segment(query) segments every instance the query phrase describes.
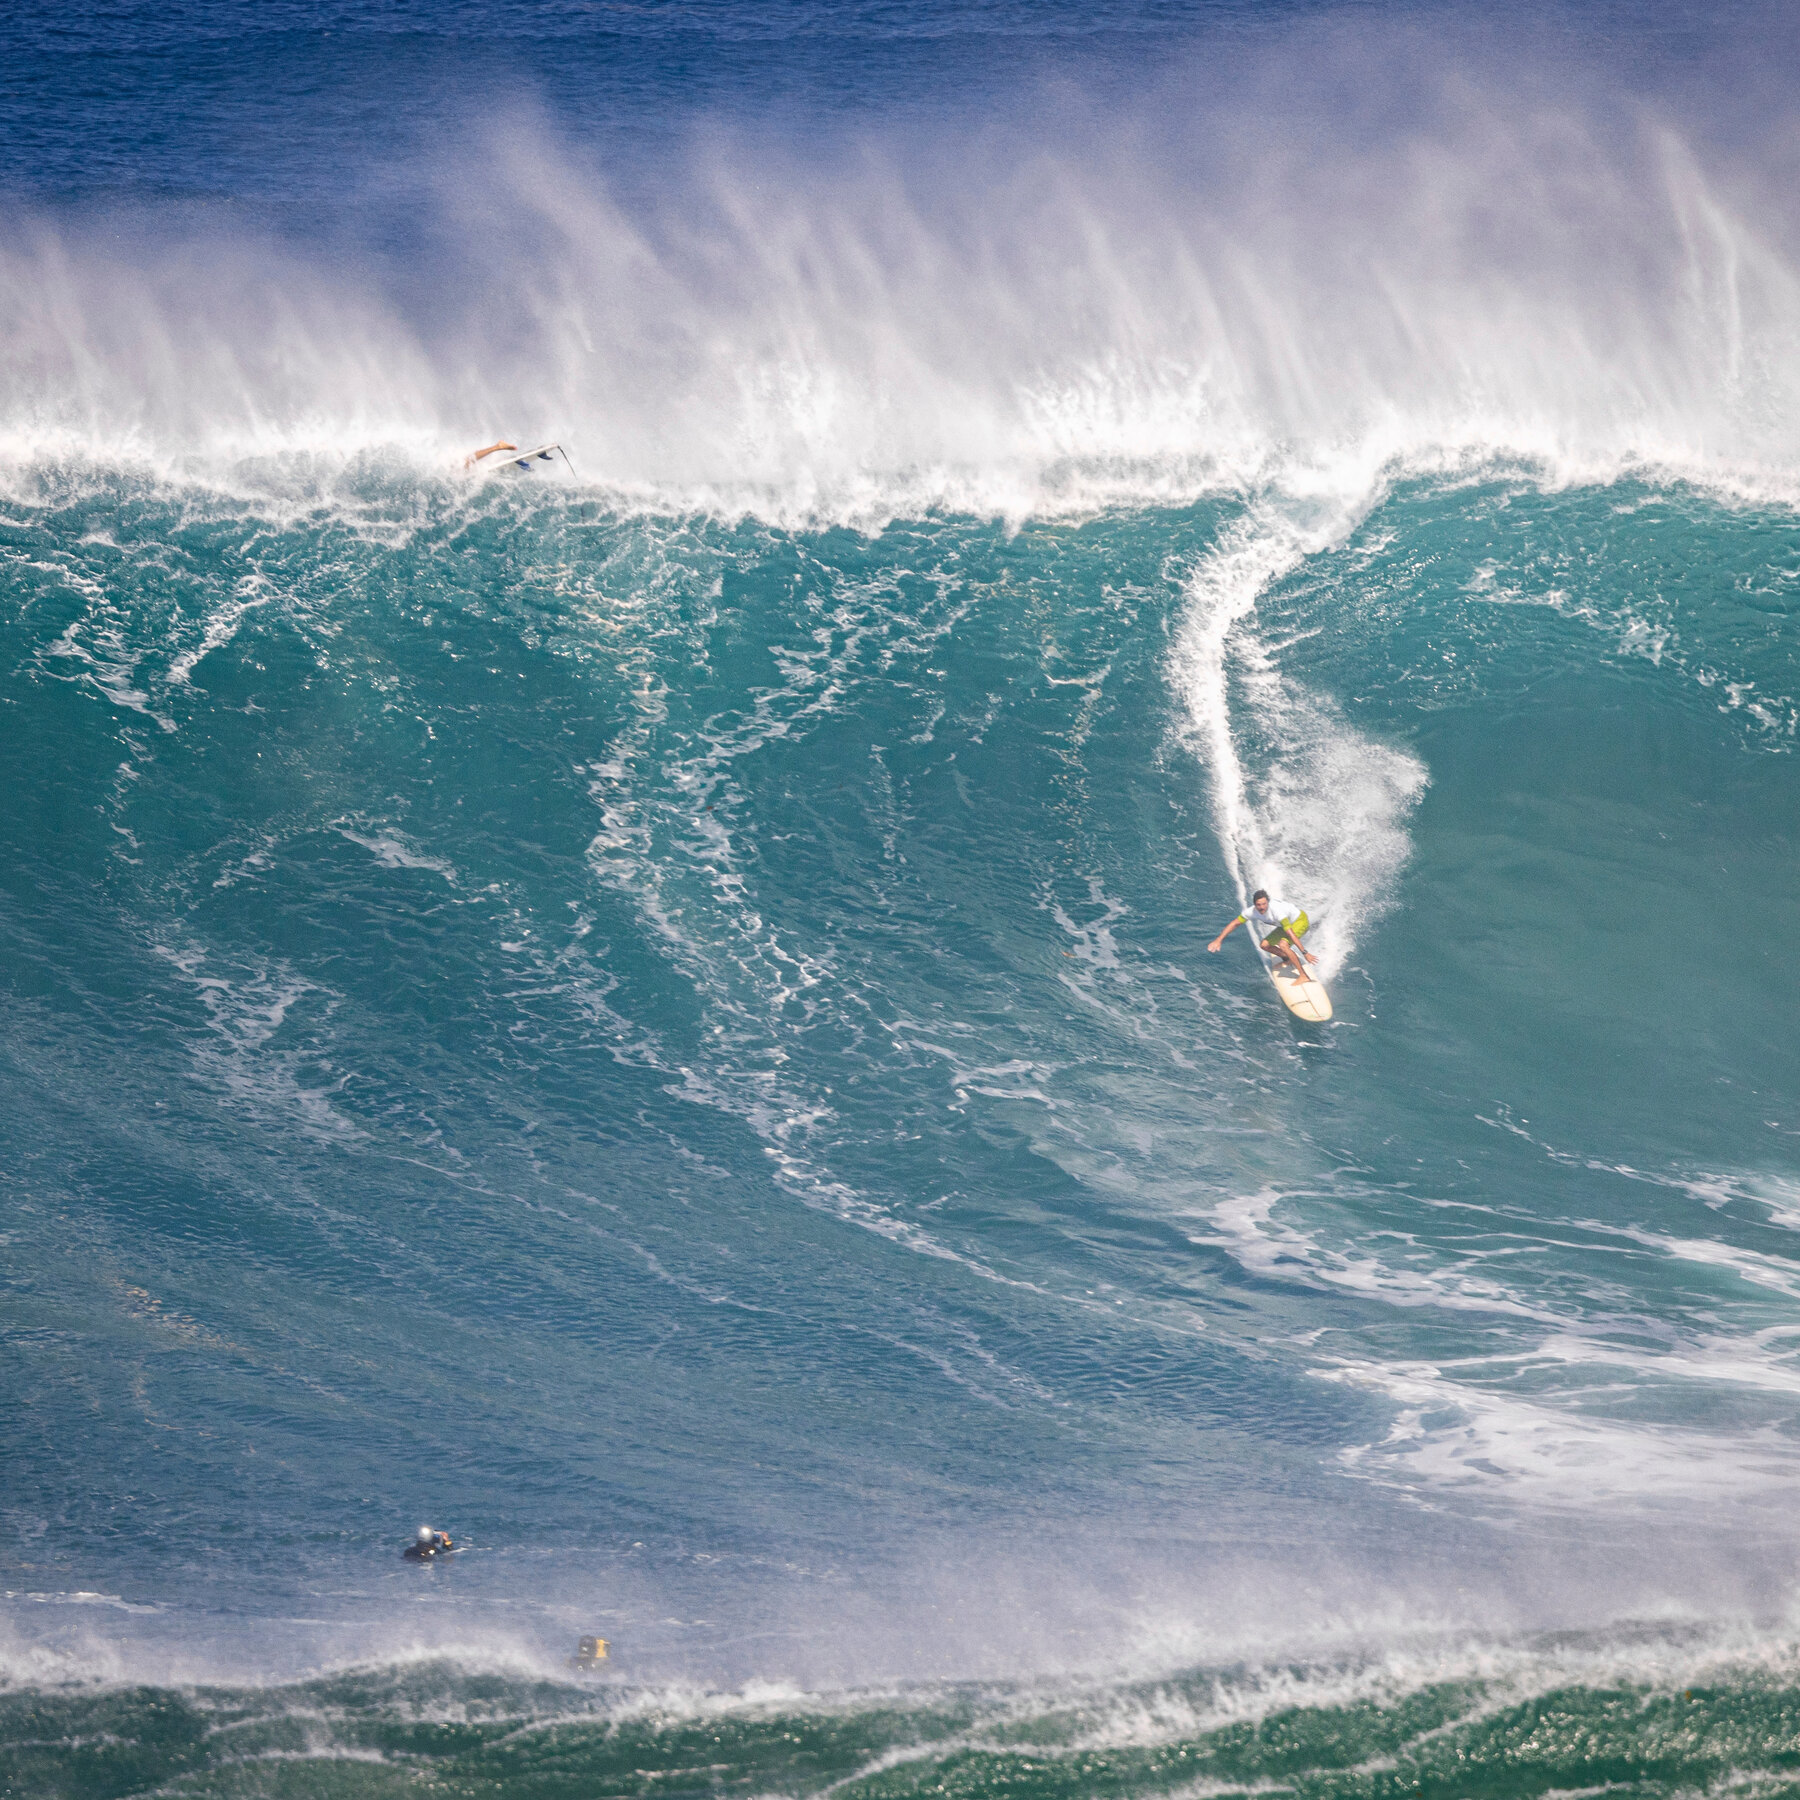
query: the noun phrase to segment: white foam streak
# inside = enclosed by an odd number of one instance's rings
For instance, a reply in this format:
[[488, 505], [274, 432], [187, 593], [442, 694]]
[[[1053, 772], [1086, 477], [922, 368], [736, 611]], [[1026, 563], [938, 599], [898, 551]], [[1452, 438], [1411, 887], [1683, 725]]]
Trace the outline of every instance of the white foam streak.
[[952, 1249], [915, 1223], [835, 1177], [816, 1158], [811, 1145], [834, 1114], [831, 1103], [788, 1069], [791, 1040], [842, 978], [827, 949], [811, 950], [759, 909], [733, 820], [738, 796], [733, 765], [834, 710], [870, 643], [887, 637], [892, 623], [878, 605], [861, 618], [842, 608], [833, 614], [834, 629], [816, 629], [777, 657], [784, 685], [756, 690], [749, 707], [690, 726], [671, 726], [669, 692], [646, 672], [633, 694], [635, 716], [585, 773], [603, 824], [588, 845], [588, 863], [597, 881], [629, 899], [652, 942], [692, 990], [714, 1020], [705, 1052], [677, 1064], [662, 1046], [640, 1040], [634, 1058], [668, 1075], [667, 1093], [742, 1120], [761, 1139], [772, 1181], [793, 1198], [924, 1257], [961, 1266], [982, 1279], [1018, 1286], [986, 1262]]
[[204, 658], [231, 641], [247, 612], [266, 603], [270, 597], [265, 578], [258, 575], [244, 578], [230, 599], [217, 607], [208, 618], [203, 638], [197, 646], [179, 653], [170, 664], [167, 680], [171, 686], [188, 684], [193, 671]]

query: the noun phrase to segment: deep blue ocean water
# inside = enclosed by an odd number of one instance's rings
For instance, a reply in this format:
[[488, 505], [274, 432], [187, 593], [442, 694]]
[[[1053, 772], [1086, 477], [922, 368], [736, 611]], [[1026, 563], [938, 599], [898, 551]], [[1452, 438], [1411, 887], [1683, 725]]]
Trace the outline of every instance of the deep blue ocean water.
[[[1792, 948], [1800, 933], [1800, 224], [1794, 34], [1779, 9], [1178, 5], [293, 4], [22, 7], [0, 25], [0, 1790], [18, 1795], [1441, 1795], [1783, 1793], [1800, 1781], [1800, 1061]], [[1297, 1027], [1228, 922], [1259, 883], [1308, 910], [1336, 1018]], [[462, 464], [499, 436], [567, 451], [525, 473]], [[467, 1547], [433, 1568], [398, 1555], [423, 1519]]]

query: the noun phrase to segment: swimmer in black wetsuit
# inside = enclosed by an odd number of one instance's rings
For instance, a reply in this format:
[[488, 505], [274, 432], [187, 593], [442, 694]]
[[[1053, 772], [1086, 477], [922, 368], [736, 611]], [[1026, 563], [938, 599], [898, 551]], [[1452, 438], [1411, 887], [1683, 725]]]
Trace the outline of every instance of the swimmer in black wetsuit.
[[403, 1553], [406, 1558], [416, 1560], [430, 1560], [453, 1549], [453, 1542], [448, 1534], [435, 1530], [428, 1525], [420, 1525], [416, 1539]]

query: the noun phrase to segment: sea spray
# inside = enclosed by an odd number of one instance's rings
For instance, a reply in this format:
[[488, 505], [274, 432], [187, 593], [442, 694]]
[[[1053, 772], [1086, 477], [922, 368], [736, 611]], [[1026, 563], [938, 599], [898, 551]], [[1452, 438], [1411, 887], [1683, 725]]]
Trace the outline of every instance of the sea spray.
[[[449, 478], [468, 449], [502, 431], [577, 445], [582, 476], [616, 504], [865, 526], [941, 508], [1016, 519], [1305, 479], [1326, 460], [1376, 471], [1519, 457], [1566, 482], [1644, 467], [1748, 495], [1793, 496], [1800, 462], [1800, 281], [1789, 242], [1737, 165], [1652, 115], [1628, 130], [1572, 89], [1526, 111], [1450, 72], [1429, 80], [1420, 140], [1333, 136], [1275, 95], [1265, 117], [1197, 116], [1191, 137], [1083, 121], [1055, 148], [999, 132], [924, 148], [900, 134], [832, 167], [731, 138], [696, 144], [654, 198], [629, 197], [548, 124], [452, 168], [425, 198], [424, 240], [457, 278], [429, 310], [408, 301], [410, 276], [374, 253], [197, 228], [100, 230], [73, 216], [15, 219], [0, 242], [0, 447], [11, 464], [126, 461], [171, 477], [316, 493], [345, 462], [370, 457]], [[1315, 164], [1296, 163], [1293, 133], [1314, 138]]]

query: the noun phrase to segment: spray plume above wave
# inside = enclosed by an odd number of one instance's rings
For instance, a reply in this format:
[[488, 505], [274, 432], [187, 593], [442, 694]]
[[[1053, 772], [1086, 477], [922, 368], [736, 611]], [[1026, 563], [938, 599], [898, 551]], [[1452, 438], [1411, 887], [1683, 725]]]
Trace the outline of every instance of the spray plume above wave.
[[[1570, 92], [1519, 91], [1428, 66], [1406, 35], [1356, 52], [1331, 101], [1364, 77], [1373, 90], [1334, 125], [1312, 83], [1282, 93], [1265, 67], [1226, 105], [1216, 75], [1164, 76], [1138, 118], [1094, 117], [1070, 91], [1045, 96], [1065, 117], [1055, 148], [1000, 126], [929, 146], [870, 138], [825, 169], [756, 139], [699, 143], [657, 197], [631, 201], [547, 121], [509, 130], [421, 190], [430, 272], [398, 279], [390, 258], [233, 238], [14, 224], [4, 256], [6, 444], [16, 458], [72, 455], [195, 468], [251, 458], [397, 453], [441, 466], [497, 427], [574, 442], [588, 480], [644, 505], [871, 521], [927, 506], [1017, 516], [1261, 484], [1365, 495], [1385, 467], [1526, 458], [1564, 480], [1640, 466], [1731, 488], [1789, 496], [1800, 464], [1800, 291], [1790, 217], [1731, 156], [1698, 153], [1651, 110], [1620, 118]], [[1185, 134], [1158, 123], [1183, 107], [1207, 108]]]

